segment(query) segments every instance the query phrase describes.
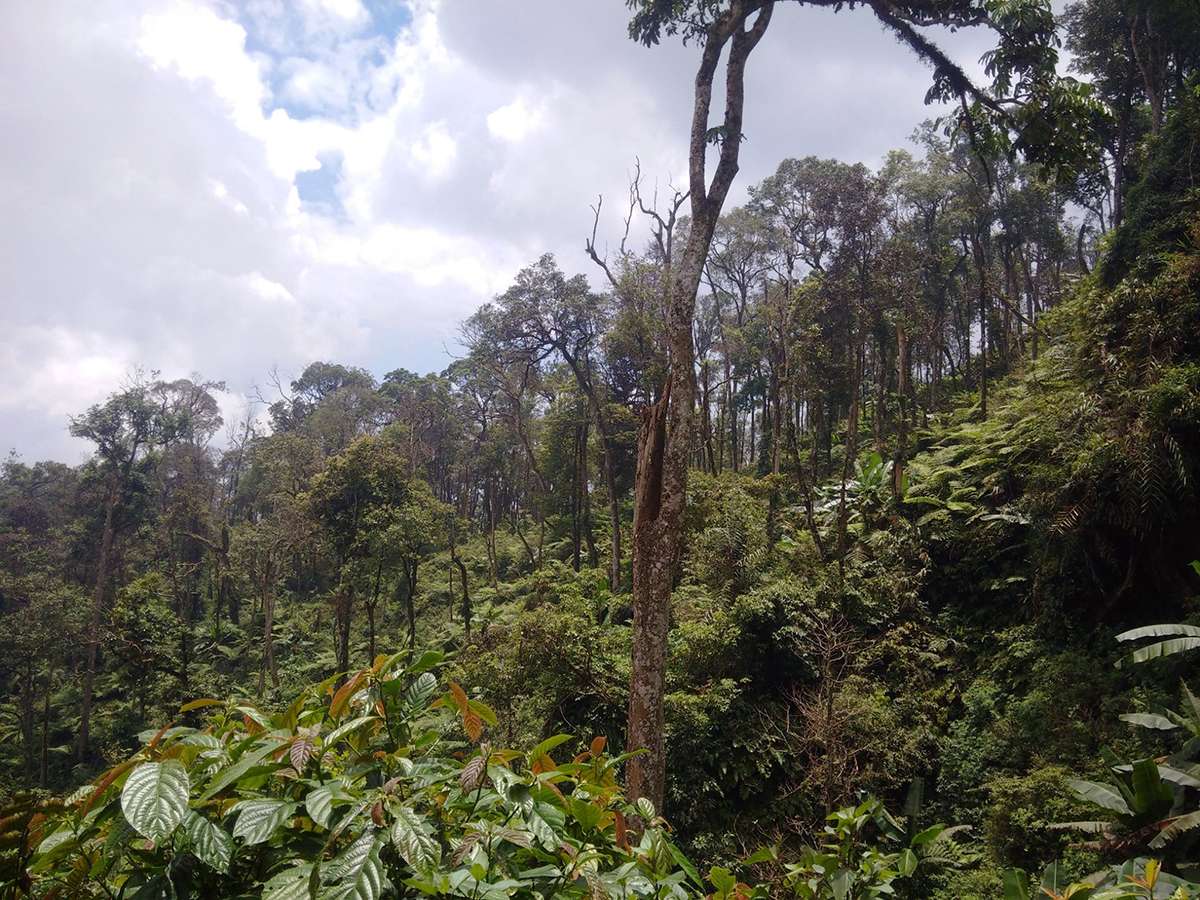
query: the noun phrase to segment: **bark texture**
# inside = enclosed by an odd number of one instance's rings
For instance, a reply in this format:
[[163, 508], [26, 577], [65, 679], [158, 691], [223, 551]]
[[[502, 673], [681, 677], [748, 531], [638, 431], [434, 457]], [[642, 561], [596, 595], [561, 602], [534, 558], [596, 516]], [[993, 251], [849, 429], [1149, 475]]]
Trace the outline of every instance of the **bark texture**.
[[[670, 360], [669, 375], [658, 399], [644, 411], [639, 440], [632, 546], [633, 584], [632, 666], [627, 737], [629, 749], [645, 751], [631, 759], [627, 771], [627, 793], [633, 799], [646, 797], [661, 811], [665, 793], [664, 691], [671, 594], [676, 573], [695, 418], [695, 363], [692, 331], [697, 290], [720, 212], [737, 170], [742, 131], [743, 88], [746, 60], [768, 26], [774, 2], [735, 2], [708, 27], [695, 84], [695, 99], [689, 149], [689, 186], [691, 225], [682, 257], [666, 274], [665, 314]], [[715, 133], [708, 127], [713, 80], [726, 46], [726, 106], [723, 126]], [[706, 179], [706, 150], [714, 140], [720, 144], [719, 160], [710, 185]]]

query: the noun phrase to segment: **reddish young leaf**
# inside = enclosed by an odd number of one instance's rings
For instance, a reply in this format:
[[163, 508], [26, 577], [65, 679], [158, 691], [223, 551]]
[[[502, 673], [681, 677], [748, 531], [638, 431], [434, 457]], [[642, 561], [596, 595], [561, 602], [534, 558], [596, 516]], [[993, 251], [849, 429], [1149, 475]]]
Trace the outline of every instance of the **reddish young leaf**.
[[361, 670], [349, 680], [334, 694], [329, 711], [330, 716], [336, 719], [343, 715], [350, 700], [361, 684], [367, 673]]
[[615, 839], [618, 846], [627, 852], [630, 850], [626, 821], [623, 814], [619, 810], [614, 811], [615, 831]]

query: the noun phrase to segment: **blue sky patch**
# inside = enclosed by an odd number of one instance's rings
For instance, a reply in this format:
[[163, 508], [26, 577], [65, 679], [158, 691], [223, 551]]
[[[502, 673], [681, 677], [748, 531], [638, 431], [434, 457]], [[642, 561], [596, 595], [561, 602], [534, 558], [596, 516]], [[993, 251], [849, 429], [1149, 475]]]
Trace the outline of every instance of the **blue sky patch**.
[[321, 167], [315, 170], [297, 172], [294, 180], [301, 202], [306, 210], [339, 220], [345, 220], [345, 210], [337, 191], [342, 171], [342, 157], [339, 152], [320, 155]]
[[[302, 15], [290, 9], [281, 16], [255, 15], [244, 7], [238, 19], [246, 30], [246, 49], [264, 62], [263, 73], [270, 92], [262, 110], [268, 116], [274, 109], [282, 109], [292, 118], [300, 120], [317, 117], [327, 118], [347, 124], [353, 124], [364, 100], [370, 71], [387, 63], [391, 46], [412, 21], [411, 8], [399, 0], [360, 0], [370, 17], [368, 22], [338, 34], [326, 30], [308, 31]], [[305, 102], [289, 95], [288, 83], [303, 61], [326, 64], [342, 71], [344, 77], [349, 76], [349, 88], [343, 102]], [[348, 53], [351, 60], [347, 71]]]

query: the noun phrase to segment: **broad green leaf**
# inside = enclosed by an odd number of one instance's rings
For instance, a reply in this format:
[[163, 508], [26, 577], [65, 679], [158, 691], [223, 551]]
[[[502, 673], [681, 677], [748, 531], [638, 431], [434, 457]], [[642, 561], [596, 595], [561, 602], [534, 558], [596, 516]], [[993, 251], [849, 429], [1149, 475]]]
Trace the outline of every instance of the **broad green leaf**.
[[1166, 717], [1161, 715], [1149, 713], [1131, 713], [1119, 715], [1120, 720], [1146, 728], [1161, 730], [1173, 730], [1180, 727]]
[[567, 734], [556, 734], [540, 743], [527, 754], [527, 758], [531, 761], [537, 759], [541, 756], [547, 754], [563, 743], [570, 740], [572, 736]]
[[682, 850], [664, 836], [663, 840], [676, 863], [687, 875], [697, 887], [703, 888], [703, 882], [698, 871]]
[[367, 724], [378, 719], [378, 716], [370, 715], [355, 718], [339, 726], [329, 733], [324, 739], [324, 746], [331, 749], [338, 741]]
[[400, 806], [394, 809], [390, 836], [393, 843], [403, 859], [416, 871], [422, 872], [436, 865], [440, 859], [440, 848], [422, 817], [408, 806]]
[[62, 828], [45, 837], [36, 849], [36, 855], [40, 858], [47, 857], [58, 849], [74, 842], [75, 834], [71, 828]]
[[223, 748], [221, 741], [212, 734], [199, 733], [195, 733], [182, 738], [179, 743], [185, 746], [192, 746], [199, 747], [206, 750], [219, 750]]
[[225, 701], [213, 698], [201, 698], [185, 703], [180, 706], [180, 713], [186, 713], [198, 709], [211, 706], [223, 705]]
[[305, 808], [310, 818], [317, 824], [325, 828], [329, 827], [333, 809], [334, 789], [329, 785], [323, 785], [309, 792], [305, 799]]
[[1180, 624], [1158, 624], [1128, 630], [1115, 636], [1117, 641], [1128, 641], [1146, 638], [1154, 638], [1179, 636], [1200, 638], [1200, 626], [1196, 626]]
[[236, 710], [260, 726], [264, 729], [271, 729], [271, 724], [268, 717], [257, 708], [245, 705], [235, 707]]
[[939, 824], [935, 824], [921, 831], [912, 838], [911, 843], [912, 847], [918, 847], [936, 840], [942, 833], [946, 831], [946, 826]]
[[334, 885], [320, 894], [321, 900], [378, 900], [388, 883], [379, 853], [380, 847], [373, 833], [369, 832], [363, 835], [329, 866], [323, 880]]
[[525, 812], [526, 825], [544, 849], [553, 850], [558, 846], [558, 837], [553, 827], [537, 812], [531, 808]]
[[184, 822], [184, 828], [196, 856], [217, 872], [227, 873], [233, 852], [233, 841], [231, 836], [219, 826], [193, 811], [189, 811]]
[[425, 673], [437, 666], [446, 658], [443, 652], [435, 650], [426, 650], [422, 654], [407, 670], [411, 673]]
[[1126, 661], [1138, 664], [1164, 657], [1200, 648], [1200, 637], [1182, 637], [1156, 643], [1140, 648], [1132, 653], [1124, 660], [1119, 660], [1116, 664], [1118, 668]]
[[104, 842], [102, 853], [104, 857], [113, 858], [125, 851], [136, 838], [137, 833], [123, 816], [115, 816], [112, 825]]
[[518, 878], [523, 881], [534, 881], [544, 879], [556, 879], [561, 878], [563, 873], [560, 867], [549, 865], [541, 866], [521, 871], [517, 873]]
[[1072, 780], [1067, 783], [1080, 797], [1090, 802], [1123, 815], [1132, 815], [1132, 810], [1118, 791], [1109, 785], [1083, 780]]
[[719, 890], [723, 894], [728, 894], [736, 886], [737, 880], [728, 868], [714, 866], [709, 869], [708, 878], [709, 882]]
[[233, 830], [233, 837], [242, 839], [247, 846], [265, 842], [294, 812], [296, 804], [278, 799], [250, 799], [235, 804], [231, 811], [236, 812], [238, 817]]
[[571, 797], [568, 802], [571, 815], [582, 827], [585, 831], [594, 829], [599, 823], [602, 813], [599, 807], [589, 801]]
[[411, 683], [405, 692], [404, 701], [411, 709], [419, 709], [425, 707], [437, 691], [438, 685], [437, 679], [431, 672], [424, 672]]
[[269, 741], [259, 745], [256, 749], [246, 752], [231, 766], [223, 771], [211, 782], [206, 790], [198, 800], [202, 803], [211, 799], [222, 790], [244, 777], [253, 769], [261, 765], [269, 769], [278, 765], [272, 762], [264, 762], [269, 755], [281, 746], [280, 742]]
[[1004, 871], [1003, 876], [1004, 900], [1031, 900], [1029, 880], [1025, 872], [1018, 869], [1009, 869]]
[[176, 726], [158, 730], [154, 729], [144, 730], [138, 734], [138, 740], [145, 745], [149, 745], [152, 741], [156, 741], [156, 745], [165, 742], [169, 742], [177, 738], [196, 733], [196, 729], [186, 726]]
[[276, 874], [264, 886], [261, 900], [310, 900], [309, 882], [312, 876], [312, 865], [307, 863], [292, 867]]
[[915, 872], [918, 863], [918, 859], [915, 853], [909, 848], [905, 848], [900, 852], [897, 864], [897, 869], [902, 877], [909, 877]]
[[750, 866], [771, 861], [776, 861], [779, 857], [779, 848], [773, 845], [769, 845], [760, 848], [741, 861], [743, 866]]
[[157, 844], [169, 837], [187, 813], [190, 787], [187, 772], [178, 761], [170, 760], [161, 763], [153, 762], [140, 764], [131, 771], [121, 792], [121, 807], [126, 818], [137, 831]]
[[1169, 820], [1169, 824], [1159, 832], [1149, 844], [1150, 848], [1159, 849], [1165, 846], [1182, 834], [1200, 827], [1200, 811], [1195, 811]]

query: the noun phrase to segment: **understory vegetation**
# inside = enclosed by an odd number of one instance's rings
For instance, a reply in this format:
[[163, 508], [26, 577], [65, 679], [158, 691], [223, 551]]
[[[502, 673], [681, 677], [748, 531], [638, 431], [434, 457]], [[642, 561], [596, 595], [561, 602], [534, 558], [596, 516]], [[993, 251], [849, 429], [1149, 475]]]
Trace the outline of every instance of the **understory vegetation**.
[[462, 353], [442, 374], [387, 373], [316, 361], [245, 422], [222, 423], [211, 382], [140, 375], [70, 423], [96, 450], [82, 466], [8, 459], [0, 479], [0, 897], [497, 897], [1106, 898], [1200, 897], [1200, 534], [1200, 93], [1194, 77], [1200, 22], [1180, 4], [1147, 5], [1179, 17], [1173, 39], [1151, 29], [1169, 63], [1160, 81], [1118, 80], [1101, 26], [1125, 6], [1088, 0], [1066, 16], [1074, 58], [1095, 85], [1097, 168], [1066, 183], [960, 127], [925, 126], [878, 169], [813, 158], [787, 160], [716, 223], [692, 325], [694, 398], [677, 558], [672, 559], [663, 691], [665, 786], [660, 799], [626, 789], [632, 690], [637, 700], [639, 505], [675, 353], [658, 326], [674, 251], [695, 226], [679, 197], [656, 206], [633, 181], [629, 217], [649, 216], [649, 243], [604, 255], [594, 233], [587, 246], [603, 291], [544, 256], [463, 324]]

